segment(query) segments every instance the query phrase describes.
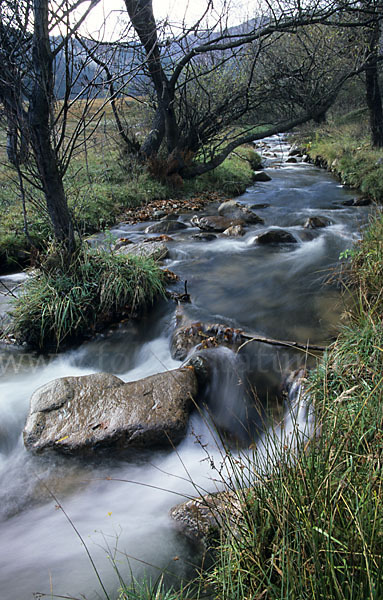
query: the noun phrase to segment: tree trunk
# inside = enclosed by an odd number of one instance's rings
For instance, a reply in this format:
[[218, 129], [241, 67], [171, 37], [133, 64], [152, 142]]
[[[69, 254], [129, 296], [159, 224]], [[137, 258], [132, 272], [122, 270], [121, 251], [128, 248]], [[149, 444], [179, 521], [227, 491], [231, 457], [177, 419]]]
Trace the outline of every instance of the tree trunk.
[[383, 147], [383, 113], [381, 93], [379, 83], [378, 60], [378, 50], [381, 30], [380, 21], [377, 19], [372, 25], [369, 34], [369, 39], [367, 51], [368, 57], [365, 73], [366, 100], [369, 111], [371, 134], [372, 143], [374, 147]]
[[152, 0], [125, 0], [126, 7], [133, 26], [145, 50], [148, 68], [156, 93], [158, 109], [155, 116], [152, 130], [143, 145], [142, 150], [148, 157], [157, 153], [165, 137], [167, 148], [169, 154], [177, 148], [179, 140], [179, 132], [174, 107], [174, 90], [167, 77], [162, 67], [157, 32], [157, 28], [153, 13]]
[[50, 45], [48, 25], [48, 0], [34, 0], [34, 15], [33, 58], [33, 68], [34, 84], [32, 89], [28, 114], [32, 147], [42, 183], [48, 211], [51, 220], [56, 241], [63, 246], [69, 254], [73, 252], [75, 246], [73, 225], [68, 207], [57, 155], [52, 143], [51, 130], [51, 117], [54, 107], [53, 87], [54, 83], [53, 66], [53, 58]]

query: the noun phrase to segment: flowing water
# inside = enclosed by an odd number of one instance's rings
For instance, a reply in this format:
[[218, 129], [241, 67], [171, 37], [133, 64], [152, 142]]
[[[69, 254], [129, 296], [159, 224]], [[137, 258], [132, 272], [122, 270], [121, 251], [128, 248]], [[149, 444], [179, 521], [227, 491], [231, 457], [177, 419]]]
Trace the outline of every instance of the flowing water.
[[[80, 540], [63, 512], [57, 506], [59, 502], [80, 533], [97, 565], [104, 583], [113, 598], [118, 586], [118, 581], [108, 556], [115, 556], [121, 571], [129, 581], [130, 572], [139, 577], [149, 570], [154, 578], [163, 567], [185, 577], [197, 559], [195, 551], [176, 530], [168, 515], [169, 508], [202, 490], [211, 491], [220, 487], [211, 464], [220, 465], [220, 449], [204, 419], [198, 414], [192, 415], [188, 435], [176, 450], [83, 460], [55, 455], [32, 456], [24, 449], [21, 435], [28, 410], [30, 394], [40, 385], [57, 377], [109, 371], [128, 381], [180, 366], [170, 355], [170, 335], [175, 326], [176, 304], [161, 302], [151, 314], [140, 322], [123, 324], [74, 350], [53, 357], [40, 357], [7, 348], [0, 349], [0, 600], [29, 600], [37, 592], [80, 597], [83, 593], [88, 600], [104, 597]], [[289, 149], [283, 138], [274, 137], [264, 141], [269, 145], [268, 171], [273, 181], [255, 184], [238, 200], [245, 205], [268, 204], [266, 208], [253, 209], [266, 221], [264, 225], [251, 226], [244, 237], [202, 242], [191, 237], [198, 229], [191, 227], [174, 235], [166, 265], [187, 282], [193, 303], [184, 307], [187, 316], [196, 321], [223, 323], [265, 336], [321, 344], [330, 341], [336, 335], [342, 303], [338, 289], [325, 281], [339, 262], [339, 254], [360, 238], [360, 228], [368, 218], [368, 209], [342, 206], [342, 202], [354, 196], [327, 173], [305, 163], [291, 164], [282, 163]], [[250, 443], [243, 431], [246, 419], [256, 421], [249, 392], [256, 393], [262, 405], [275, 403], [287, 373], [305, 364], [305, 353], [252, 342], [237, 355], [223, 347], [212, 352], [216, 366], [205, 399], [217, 424], [243, 444]], [[295, 235], [299, 242], [293, 245], [263, 246], [254, 243], [255, 235], [274, 227], [282, 227]], [[120, 225], [113, 233], [136, 240], [143, 239], [147, 223], [134, 226]], [[331, 222], [328, 227], [307, 232], [302, 226], [308, 216], [322, 216]], [[10, 289], [19, 282], [20, 276], [1, 278]], [[303, 419], [304, 411], [297, 411], [295, 420]], [[217, 206], [209, 206], [208, 212], [216, 214]], [[190, 216], [182, 215], [181, 219], [188, 223]]]

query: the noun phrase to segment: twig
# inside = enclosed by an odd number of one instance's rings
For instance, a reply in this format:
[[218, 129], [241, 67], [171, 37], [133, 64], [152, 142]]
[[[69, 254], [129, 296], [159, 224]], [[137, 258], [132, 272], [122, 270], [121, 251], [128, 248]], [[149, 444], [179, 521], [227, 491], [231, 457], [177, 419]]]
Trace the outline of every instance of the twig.
[[242, 332], [241, 336], [247, 340], [238, 348], [238, 352], [248, 344], [252, 342], [258, 342], [273, 345], [279, 346], [290, 347], [305, 350], [309, 350], [314, 351], [323, 352], [328, 348], [325, 346], [304, 344], [294, 341], [286, 341], [263, 337], [246, 334]]

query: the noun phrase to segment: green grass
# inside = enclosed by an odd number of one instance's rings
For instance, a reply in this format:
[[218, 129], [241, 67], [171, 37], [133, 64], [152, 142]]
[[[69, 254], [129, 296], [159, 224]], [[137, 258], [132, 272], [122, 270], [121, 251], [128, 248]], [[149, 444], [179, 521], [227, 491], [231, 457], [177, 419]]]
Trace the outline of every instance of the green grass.
[[379, 203], [383, 202], [383, 150], [372, 148], [370, 140], [368, 121], [365, 111], [358, 110], [314, 130], [303, 131], [298, 134], [298, 140], [306, 145], [307, 150], [313, 160], [320, 156], [326, 161], [329, 169], [339, 176], [342, 183], [359, 190], [367, 197]]
[[153, 302], [157, 296], [164, 293], [161, 270], [153, 260], [132, 256], [123, 256], [98, 249], [93, 249], [83, 246], [73, 257], [70, 265], [63, 265], [58, 255], [48, 255], [40, 270], [36, 272], [24, 285], [22, 293], [14, 303], [12, 314], [12, 333], [18, 342], [25, 342], [34, 348], [41, 350], [57, 349], [65, 343], [89, 334], [124, 316], [130, 316]]

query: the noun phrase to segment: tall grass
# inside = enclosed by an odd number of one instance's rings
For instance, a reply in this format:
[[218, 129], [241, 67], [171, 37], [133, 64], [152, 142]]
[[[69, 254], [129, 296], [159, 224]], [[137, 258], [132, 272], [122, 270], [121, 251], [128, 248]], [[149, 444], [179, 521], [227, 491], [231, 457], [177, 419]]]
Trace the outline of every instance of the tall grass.
[[90, 333], [124, 315], [130, 316], [152, 302], [157, 296], [164, 293], [162, 273], [156, 263], [149, 259], [133, 256], [122, 256], [83, 245], [73, 257], [69, 266], [62, 262], [58, 255], [48, 255], [40, 270], [34, 272], [24, 285], [21, 295], [15, 300], [12, 315], [12, 332], [18, 342], [25, 342], [38, 350], [57, 349], [64, 343]]

